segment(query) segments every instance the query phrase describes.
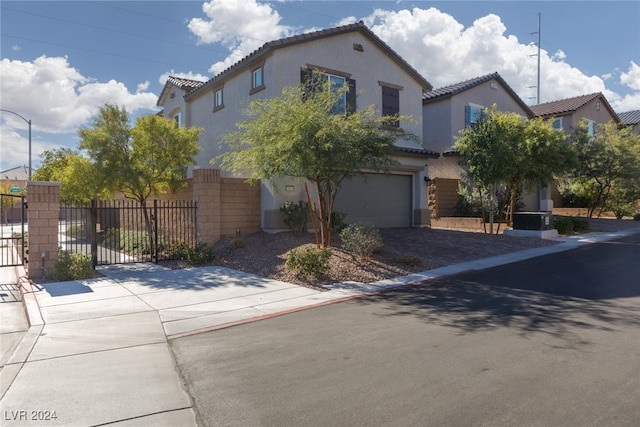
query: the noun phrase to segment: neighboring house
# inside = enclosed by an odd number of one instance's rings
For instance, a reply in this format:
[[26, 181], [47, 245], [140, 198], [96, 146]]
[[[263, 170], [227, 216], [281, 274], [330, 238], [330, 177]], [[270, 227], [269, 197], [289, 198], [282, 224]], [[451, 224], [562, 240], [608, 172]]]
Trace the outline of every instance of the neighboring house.
[[[603, 125], [611, 121], [620, 125], [620, 119], [603, 94], [599, 92], [535, 105], [530, 107], [536, 117], [554, 120], [553, 127], [568, 134], [573, 133], [582, 119], [586, 121], [589, 133], [593, 136], [597, 131], [598, 125]], [[525, 203], [530, 210], [552, 211], [554, 207], [562, 207], [562, 200], [556, 184], [545, 188], [539, 188], [538, 193], [534, 199], [526, 198]], [[537, 206], [535, 201], [540, 201]]]
[[429, 174], [430, 186], [429, 207], [434, 218], [456, 215], [457, 192], [460, 181], [464, 176], [465, 170], [459, 163], [460, 159], [452, 146], [462, 130], [479, 119], [483, 110], [495, 105], [498, 111], [518, 113], [524, 117], [530, 117], [534, 114], [497, 72], [430, 91], [423, 94], [423, 128], [425, 147], [430, 150], [443, 153], [442, 157], [429, 161]]
[[29, 180], [29, 166], [20, 166], [9, 169], [0, 172], [0, 183], [2, 183], [2, 187], [15, 188], [26, 188], [27, 181]]
[[[20, 166], [9, 169], [0, 172], [0, 193], [18, 196], [21, 195], [26, 188], [29, 177], [29, 166]], [[18, 198], [7, 197], [3, 197], [2, 211], [0, 213], [0, 224], [4, 224], [8, 222], [15, 222], [21, 220], [22, 210]], [[6, 201], [10, 201], [8, 206]]]
[[[252, 99], [280, 96], [283, 88], [301, 83], [305, 70], [312, 69], [320, 71], [339, 85], [349, 85], [349, 94], [345, 105], [354, 105], [357, 111], [372, 104], [383, 114], [397, 114], [411, 116], [418, 121], [422, 116], [422, 93], [432, 89], [431, 84], [361, 22], [354, 24], [318, 31], [269, 42], [205, 83], [170, 77], [157, 104], [163, 108], [165, 118], [174, 118], [183, 126], [203, 127], [200, 143], [202, 149], [196, 158], [196, 167], [209, 169], [211, 159], [224, 152], [225, 147], [221, 145], [223, 134], [236, 130], [236, 123], [246, 118], [242, 112]], [[427, 159], [437, 158], [439, 154], [415, 142], [402, 140], [396, 143], [398, 165], [387, 174], [369, 173], [365, 179], [359, 178], [343, 183], [337, 198], [334, 210], [347, 213], [346, 222], [369, 222], [381, 227], [428, 226], [430, 217], [427, 210], [426, 169]], [[305, 200], [303, 180], [290, 178], [281, 183], [277, 192], [267, 183], [262, 183], [262, 228], [267, 231], [286, 229], [280, 208], [284, 202]], [[403, 128], [423, 140], [422, 124], [402, 123]]]
[[623, 112], [617, 114], [620, 119], [620, 125], [623, 127], [631, 126], [635, 134], [640, 134], [640, 110], [635, 110], [631, 111]]
[[601, 92], [534, 105], [530, 107], [533, 112], [535, 117], [541, 117], [547, 119], [554, 118], [554, 128], [563, 130], [569, 134], [574, 131], [581, 120], [585, 120], [591, 135], [595, 134], [598, 125], [603, 125], [611, 121], [620, 124], [620, 119], [602, 93]]

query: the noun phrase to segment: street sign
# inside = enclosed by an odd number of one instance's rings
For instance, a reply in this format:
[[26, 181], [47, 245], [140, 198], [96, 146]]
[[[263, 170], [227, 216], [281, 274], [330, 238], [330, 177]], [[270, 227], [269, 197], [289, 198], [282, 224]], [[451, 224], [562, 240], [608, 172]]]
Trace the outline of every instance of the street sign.
[[21, 188], [10, 188], [10, 193], [19, 193], [21, 192]]

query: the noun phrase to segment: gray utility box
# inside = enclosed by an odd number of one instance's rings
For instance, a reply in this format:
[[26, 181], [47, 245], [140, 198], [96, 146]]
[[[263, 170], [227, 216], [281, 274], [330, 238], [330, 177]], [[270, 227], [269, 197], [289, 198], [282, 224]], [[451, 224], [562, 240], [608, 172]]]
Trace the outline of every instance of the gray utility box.
[[538, 231], [549, 230], [553, 228], [553, 217], [551, 212], [515, 212], [513, 220], [513, 230], [534, 230]]

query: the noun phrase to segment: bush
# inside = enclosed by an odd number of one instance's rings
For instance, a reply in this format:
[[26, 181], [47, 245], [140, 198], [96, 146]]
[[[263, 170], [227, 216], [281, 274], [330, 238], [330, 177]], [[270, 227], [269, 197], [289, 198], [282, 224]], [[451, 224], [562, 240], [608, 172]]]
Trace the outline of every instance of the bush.
[[554, 217], [553, 228], [557, 229], [559, 234], [569, 234], [575, 232], [581, 232], [590, 231], [590, 226], [588, 221], [586, 218], [574, 217], [567, 217], [557, 216]]
[[176, 259], [186, 261], [193, 265], [202, 265], [212, 261], [214, 257], [213, 249], [209, 247], [206, 243], [199, 243], [194, 246], [181, 241], [173, 244], [173, 253]]
[[342, 247], [349, 252], [353, 252], [356, 256], [367, 259], [371, 257], [376, 252], [380, 251], [383, 246], [382, 238], [379, 230], [369, 224], [351, 224], [346, 227], [340, 234], [342, 242]]
[[58, 258], [54, 267], [54, 271], [50, 278], [53, 280], [60, 281], [78, 280], [91, 278], [93, 274], [93, 268], [91, 256], [90, 254], [84, 254], [79, 252], [71, 254], [60, 249], [58, 252]]
[[586, 218], [572, 217], [571, 220], [573, 224], [573, 230], [576, 232], [581, 232], [588, 231], [590, 230], [590, 226], [588, 221]]
[[635, 222], [636, 221], [640, 221], [640, 213], [636, 214], [635, 214], [633, 218]]
[[301, 233], [305, 231], [309, 216], [308, 203], [300, 201], [298, 203], [286, 202], [280, 207], [280, 211], [285, 214], [284, 222], [290, 229], [296, 232]]
[[293, 248], [289, 253], [285, 265], [287, 269], [295, 271], [299, 274], [309, 276], [318, 277], [326, 273], [329, 268], [329, 261], [331, 253], [327, 248]]
[[84, 224], [71, 224], [66, 229], [66, 235], [70, 237], [79, 241], [85, 241], [89, 238], [86, 225]]
[[400, 254], [397, 258], [397, 262], [404, 265], [413, 266], [418, 266], [422, 265], [422, 259], [416, 255], [414, 254]]

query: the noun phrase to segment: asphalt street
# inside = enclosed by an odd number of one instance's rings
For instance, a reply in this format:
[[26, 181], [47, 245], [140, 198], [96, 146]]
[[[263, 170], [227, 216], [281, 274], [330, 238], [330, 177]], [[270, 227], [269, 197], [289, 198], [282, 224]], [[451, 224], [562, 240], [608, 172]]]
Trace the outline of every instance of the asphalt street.
[[640, 426], [640, 260], [640, 234], [629, 237], [438, 280], [212, 332], [170, 340], [181, 375], [194, 402], [200, 423], [209, 426], [220, 425], [337, 426], [348, 425], [493, 426], [534, 425], [547, 426]]

